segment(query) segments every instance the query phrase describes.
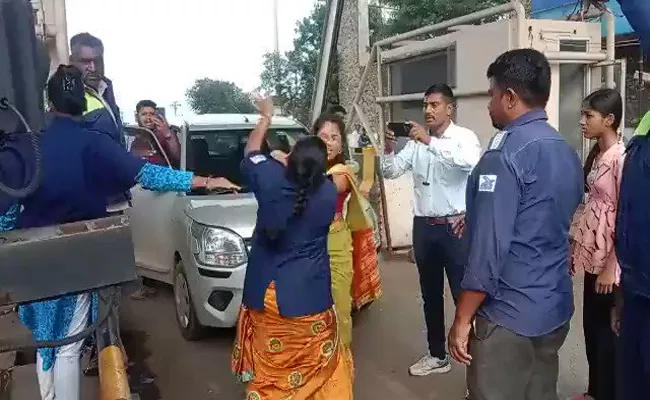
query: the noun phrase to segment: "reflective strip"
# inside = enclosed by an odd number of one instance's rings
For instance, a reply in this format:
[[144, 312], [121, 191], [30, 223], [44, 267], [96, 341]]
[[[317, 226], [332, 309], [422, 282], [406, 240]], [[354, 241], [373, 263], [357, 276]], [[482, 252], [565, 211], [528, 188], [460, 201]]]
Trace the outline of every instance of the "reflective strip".
[[86, 92], [85, 96], [86, 102], [86, 111], [85, 109], [84, 115], [97, 110], [105, 108], [103, 103], [96, 97], [90, 93]]

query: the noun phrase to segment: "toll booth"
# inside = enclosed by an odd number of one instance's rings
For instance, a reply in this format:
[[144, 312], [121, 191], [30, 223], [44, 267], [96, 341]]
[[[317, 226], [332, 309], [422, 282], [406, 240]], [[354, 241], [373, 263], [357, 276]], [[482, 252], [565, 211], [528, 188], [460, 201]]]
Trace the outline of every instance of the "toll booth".
[[[583, 139], [578, 122], [582, 99], [593, 90], [605, 86], [617, 88], [625, 99], [625, 86], [626, 62], [614, 59], [614, 18], [605, 14], [603, 22], [576, 22], [527, 18], [522, 4], [518, 0], [512, 2], [378, 41], [372, 48], [370, 60], [363, 74], [359, 91], [351, 112], [353, 123], [358, 118], [368, 132], [377, 133], [369, 135], [378, 153], [382, 151], [386, 122], [411, 120], [423, 122], [422, 101], [426, 88], [434, 83], [447, 82], [453, 89], [457, 98], [455, 122], [476, 132], [484, 148], [495, 132], [487, 112], [488, 92], [487, 68], [500, 53], [516, 48], [534, 48], [545, 54], [551, 63], [552, 77], [552, 88], [547, 110], [550, 123], [559, 130], [583, 158], [588, 152], [591, 143]], [[413, 184], [412, 176], [407, 174], [396, 180], [384, 180], [380, 178], [385, 246], [390, 252], [411, 247]], [[358, 103], [371, 68], [377, 68], [379, 91], [376, 100], [379, 112], [379, 126], [372, 128]], [[602, 23], [607, 34], [603, 40], [601, 35]]]

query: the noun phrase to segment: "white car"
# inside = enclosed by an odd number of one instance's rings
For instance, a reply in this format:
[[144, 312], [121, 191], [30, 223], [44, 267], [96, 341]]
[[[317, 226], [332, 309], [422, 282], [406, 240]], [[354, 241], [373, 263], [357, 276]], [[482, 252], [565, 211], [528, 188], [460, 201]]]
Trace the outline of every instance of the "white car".
[[[204, 327], [231, 327], [236, 325], [242, 294], [251, 236], [255, 225], [257, 205], [256, 200], [245, 188], [239, 193], [226, 192], [158, 193], [144, 190], [138, 187], [133, 190], [133, 206], [129, 211], [138, 275], [173, 285], [177, 320], [183, 336], [189, 341], [201, 338]], [[182, 152], [181, 169], [193, 171], [198, 175], [224, 177], [237, 184], [242, 184], [240, 166], [248, 136], [258, 121], [259, 116], [238, 114], [198, 115], [186, 122], [179, 132]], [[300, 136], [307, 134], [305, 127], [287, 117], [274, 117], [268, 136], [269, 150], [279, 149], [287, 151]], [[135, 134], [153, 135], [144, 128], [126, 127], [131, 140]]]

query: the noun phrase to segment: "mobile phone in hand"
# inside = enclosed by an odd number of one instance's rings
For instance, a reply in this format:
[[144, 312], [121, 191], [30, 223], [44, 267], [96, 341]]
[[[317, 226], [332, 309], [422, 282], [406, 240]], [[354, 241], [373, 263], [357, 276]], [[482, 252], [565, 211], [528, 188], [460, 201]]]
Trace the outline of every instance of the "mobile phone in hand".
[[407, 122], [389, 122], [388, 125], [389, 130], [393, 132], [396, 138], [397, 137], [409, 137], [410, 130], [412, 129], [412, 124]]

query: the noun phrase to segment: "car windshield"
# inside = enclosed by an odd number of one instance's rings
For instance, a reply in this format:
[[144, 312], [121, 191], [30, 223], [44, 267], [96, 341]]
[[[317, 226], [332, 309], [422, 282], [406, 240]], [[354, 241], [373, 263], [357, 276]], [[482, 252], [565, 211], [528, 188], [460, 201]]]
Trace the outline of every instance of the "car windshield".
[[[189, 132], [187, 139], [186, 169], [198, 175], [205, 176], [223, 177], [238, 185], [243, 185], [242, 177], [240, 171], [240, 165], [244, 155], [244, 150], [251, 130], [247, 129], [235, 130], [227, 130], [199, 131]], [[299, 128], [284, 129], [272, 128], [267, 132], [267, 144], [263, 150], [267, 155], [270, 151], [277, 150], [288, 152], [299, 138], [307, 133], [305, 129]]]

